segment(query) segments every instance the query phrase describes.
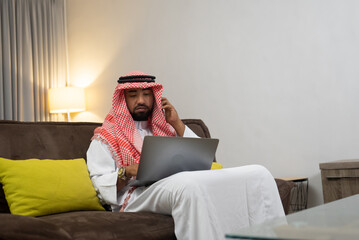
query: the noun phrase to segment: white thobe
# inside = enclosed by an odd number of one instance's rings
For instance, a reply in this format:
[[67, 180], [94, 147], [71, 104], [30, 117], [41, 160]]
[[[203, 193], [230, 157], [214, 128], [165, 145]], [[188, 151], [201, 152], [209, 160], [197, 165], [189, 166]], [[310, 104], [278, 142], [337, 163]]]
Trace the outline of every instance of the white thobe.
[[[161, 180], [148, 187], [137, 188], [132, 194], [125, 211], [132, 212], [147, 211], [170, 215], [174, 218], [175, 226], [175, 232], [177, 239], [210, 239], [216, 240], [224, 239], [225, 233], [235, 232], [241, 228], [256, 224], [275, 217], [284, 216], [284, 212], [276, 185], [273, 177], [265, 167], [257, 165], [215, 170], [188, 172], [182, 172]], [[87, 162], [91, 179], [101, 201], [111, 205], [113, 211], [119, 211], [130, 187], [124, 187], [119, 193], [116, 186], [118, 175], [118, 170], [107, 145], [98, 140], [93, 140], [87, 153]], [[136, 126], [142, 137], [153, 134], [147, 127], [147, 122], [135, 122]], [[184, 137], [196, 137], [196, 135], [186, 126]]]
[[[101, 202], [111, 205], [112, 211], [119, 211], [122, 204], [127, 195], [130, 188], [129, 186], [125, 186], [120, 192], [117, 192], [117, 187], [118, 169], [110, 151], [107, 144], [95, 139], [91, 143], [89, 148], [87, 152], [87, 164], [90, 174], [91, 179], [100, 199]], [[148, 129], [148, 121], [135, 121], [135, 125], [140, 134], [140, 135], [143, 140], [145, 136], [149, 136], [154, 135], [149, 127]], [[184, 133], [184, 137], [192, 137], [199, 138], [191, 129], [186, 126]], [[132, 202], [141, 192], [145, 187], [140, 187], [135, 190], [131, 195], [131, 197], [128, 203]]]

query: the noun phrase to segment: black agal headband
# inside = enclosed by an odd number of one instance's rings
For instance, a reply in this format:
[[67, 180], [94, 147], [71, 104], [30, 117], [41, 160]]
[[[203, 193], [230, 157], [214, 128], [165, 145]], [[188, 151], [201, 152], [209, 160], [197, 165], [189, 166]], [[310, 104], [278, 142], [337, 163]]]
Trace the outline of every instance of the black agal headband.
[[155, 76], [147, 75], [127, 75], [125, 76], [121, 76], [118, 80], [117, 82], [120, 83], [137, 82], [155, 82]]

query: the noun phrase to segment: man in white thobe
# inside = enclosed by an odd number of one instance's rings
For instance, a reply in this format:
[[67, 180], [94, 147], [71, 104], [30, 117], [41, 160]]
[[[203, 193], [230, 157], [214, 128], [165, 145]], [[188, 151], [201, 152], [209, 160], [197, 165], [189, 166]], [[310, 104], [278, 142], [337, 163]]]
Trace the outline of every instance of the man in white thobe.
[[161, 180], [148, 187], [129, 187], [130, 182], [136, 177], [141, 150], [144, 137], [150, 135], [188, 137], [198, 137], [180, 119], [175, 109], [167, 99], [162, 97], [162, 86], [154, 81], [155, 77], [139, 72], [132, 72], [119, 79], [113, 98], [112, 107], [102, 126], [97, 128], [87, 153], [87, 163], [91, 179], [101, 201], [103, 203], [111, 206], [112, 211], [127, 211], [131, 212], [148, 211], [164, 214], [172, 215], [175, 225], [175, 234], [178, 239], [224, 239], [225, 233], [234, 232], [238, 229], [262, 222], [266, 220], [285, 215], [274, 179], [267, 169], [258, 165], [254, 165], [210, 171], [182, 172]]

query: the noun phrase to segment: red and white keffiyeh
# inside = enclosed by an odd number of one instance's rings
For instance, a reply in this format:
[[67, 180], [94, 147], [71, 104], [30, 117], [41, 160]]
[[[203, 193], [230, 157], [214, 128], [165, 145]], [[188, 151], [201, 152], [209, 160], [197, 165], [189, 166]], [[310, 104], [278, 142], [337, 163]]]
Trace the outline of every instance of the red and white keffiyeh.
[[[154, 106], [152, 115], [148, 121], [154, 135], [159, 136], [175, 136], [176, 133], [172, 126], [166, 122], [164, 115], [161, 108], [161, 102], [163, 87], [161, 84], [153, 82], [128, 82], [124, 83], [119, 83], [116, 87], [112, 102], [112, 107], [109, 113], [106, 117], [102, 126], [95, 129], [93, 138], [100, 140], [108, 144], [111, 151], [118, 167], [131, 165], [139, 162], [143, 141], [138, 131], [135, 126], [134, 121], [127, 107], [124, 92], [125, 89], [130, 89], [139, 88], [143, 89], [148, 88], [152, 88], [154, 96]], [[136, 71], [130, 73], [124, 76], [137, 76], [142, 75], [147, 76], [144, 73]]]

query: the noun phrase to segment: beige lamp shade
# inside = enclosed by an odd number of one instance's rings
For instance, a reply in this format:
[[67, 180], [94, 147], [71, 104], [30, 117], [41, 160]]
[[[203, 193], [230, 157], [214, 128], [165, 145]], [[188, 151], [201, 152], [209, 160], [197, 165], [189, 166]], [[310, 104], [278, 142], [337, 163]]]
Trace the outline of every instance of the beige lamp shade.
[[85, 97], [84, 90], [83, 88], [73, 87], [63, 87], [61, 88], [53, 88], [49, 89], [49, 101], [50, 113], [64, 113], [77, 112], [84, 111], [85, 109]]

